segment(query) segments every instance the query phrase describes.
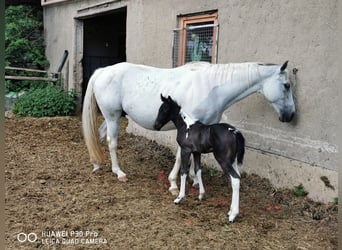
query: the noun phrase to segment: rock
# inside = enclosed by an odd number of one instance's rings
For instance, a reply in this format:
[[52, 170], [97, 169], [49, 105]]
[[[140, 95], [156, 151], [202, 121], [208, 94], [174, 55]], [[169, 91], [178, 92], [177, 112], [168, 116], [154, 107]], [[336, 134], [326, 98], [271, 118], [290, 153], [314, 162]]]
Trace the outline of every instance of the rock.
[[10, 110], [6, 111], [5, 112], [5, 118], [11, 119], [15, 117], [15, 114]]

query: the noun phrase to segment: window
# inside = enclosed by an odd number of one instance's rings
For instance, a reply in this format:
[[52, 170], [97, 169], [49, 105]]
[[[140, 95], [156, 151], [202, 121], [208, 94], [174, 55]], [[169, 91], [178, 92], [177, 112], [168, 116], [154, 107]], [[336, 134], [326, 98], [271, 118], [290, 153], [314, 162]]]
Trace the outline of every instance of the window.
[[179, 28], [174, 30], [173, 55], [173, 67], [179, 66], [189, 62], [196, 61], [205, 61], [213, 63], [216, 63], [217, 57], [217, 44], [218, 32], [217, 15], [217, 11], [209, 13], [203, 14], [199, 14], [185, 15], [179, 16]]

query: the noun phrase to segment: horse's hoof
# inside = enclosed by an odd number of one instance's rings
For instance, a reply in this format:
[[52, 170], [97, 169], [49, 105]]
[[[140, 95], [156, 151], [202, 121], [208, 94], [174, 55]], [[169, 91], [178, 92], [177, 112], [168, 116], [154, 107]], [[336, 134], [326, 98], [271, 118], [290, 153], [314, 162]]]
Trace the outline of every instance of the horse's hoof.
[[93, 163], [93, 171], [91, 172], [95, 173], [94, 172], [100, 169], [101, 165], [96, 163]]
[[177, 197], [174, 201], [174, 204], [178, 205], [180, 202], [182, 198]]
[[122, 176], [118, 177], [118, 180], [121, 182], [127, 182], [128, 180], [129, 179], [125, 176]]
[[93, 173], [100, 169], [100, 166], [96, 166], [95, 168], [94, 166], [92, 171]]
[[235, 214], [231, 213], [229, 214], [228, 215], [227, 220], [229, 223], [233, 223], [237, 215], [238, 214], [233, 213]]
[[230, 221], [228, 217], [227, 219], [227, 223], [230, 224], [231, 224], [235, 221]]
[[174, 196], [178, 195], [179, 194], [179, 190], [177, 188], [175, 189], [170, 189], [169, 192]]
[[200, 201], [202, 201], [203, 197], [204, 199], [205, 194], [203, 193], [201, 194], [199, 194], [198, 199]]

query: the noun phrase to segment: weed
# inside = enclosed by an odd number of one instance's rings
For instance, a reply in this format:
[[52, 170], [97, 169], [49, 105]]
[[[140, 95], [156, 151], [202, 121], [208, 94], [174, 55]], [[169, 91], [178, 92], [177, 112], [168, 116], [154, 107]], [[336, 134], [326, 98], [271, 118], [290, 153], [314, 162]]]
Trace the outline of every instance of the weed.
[[217, 171], [214, 169], [209, 169], [208, 172], [209, 172], [209, 176], [212, 177], [215, 175]]
[[306, 192], [302, 184], [299, 185], [294, 187], [294, 194], [298, 197], [302, 197], [307, 195], [308, 194], [307, 191]]
[[338, 205], [338, 197], [334, 197], [333, 202], [334, 205]]

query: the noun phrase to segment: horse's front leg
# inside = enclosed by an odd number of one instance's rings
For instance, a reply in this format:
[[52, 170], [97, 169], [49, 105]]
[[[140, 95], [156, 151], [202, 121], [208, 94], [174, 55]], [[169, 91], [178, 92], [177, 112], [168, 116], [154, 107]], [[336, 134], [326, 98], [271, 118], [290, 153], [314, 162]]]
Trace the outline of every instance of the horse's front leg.
[[174, 201], [175, 204], [178, 204], [185, 196], [185, 188], [187, 175], [188, 167], [188, 163], [190, 156], [191, 153], [183, 150], [181, 150], [181, 160], [182, 164], [181, 173], [181, 182], [180, 191], [178, 196]]
[[118, 136], [119, 124], [121, 113], [116, 113], [113, 120], [106, 120], [107, 124], [107, 141], [112, 163], [112, 172], [116, 174], [117, 174], [119, 182], [120, 181], [126, 182], [128, 180], [125, 173], [121, 170], [118, 163], [116, 151], [117, 149], [117, 144]]
[[176, 156], [176, 160], [172, 170], [169, 175], [168, 179], [170, 183], [170, 186], [169, 191], [170, 191], [172, 195], [177, 195], [178, 193], [177, 178], [179, 171], [181, 163], [181, 149], [178, 145]]

